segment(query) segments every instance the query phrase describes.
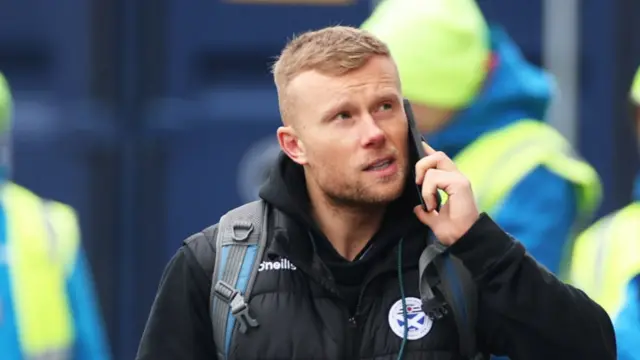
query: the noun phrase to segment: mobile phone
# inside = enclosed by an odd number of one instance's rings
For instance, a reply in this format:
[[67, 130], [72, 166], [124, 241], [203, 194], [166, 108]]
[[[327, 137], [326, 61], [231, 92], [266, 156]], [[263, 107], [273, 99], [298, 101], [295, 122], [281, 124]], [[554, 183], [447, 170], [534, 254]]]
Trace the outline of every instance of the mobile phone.
[[[422, 196], [422, 191], [421, 186], [417, 185], [413, 180], [416, 176], [415, 171], [415, 164], [422, 158], [426, 156], [422, 143], [426, 141], [420, 132], [417, 127], [412, 109], [409, 100], [405, 99], [403, 101], [404, 110], [407, 117], [408, 129], [409, 155], [409, 159], [411, 166], [411, 174], [413, 175], [412, 182], [416, 190], [419, 203], [426, 212], [427, 210], [426, 204]], [[438, 192], [436, 192], [436, 196], [437, 206], [436, 210], [440, 209], [441, 198]]]

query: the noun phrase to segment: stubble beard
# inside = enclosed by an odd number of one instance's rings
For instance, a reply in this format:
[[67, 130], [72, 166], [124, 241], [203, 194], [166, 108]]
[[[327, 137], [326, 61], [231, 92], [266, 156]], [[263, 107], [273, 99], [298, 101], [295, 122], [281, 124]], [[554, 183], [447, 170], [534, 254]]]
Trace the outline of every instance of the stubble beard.
[[374, 183], [368, 184], [360, 180], [354, 183], [337, 182], [333, 182], [321, 187], [326, 196], [330, 202], [337, 206], [355, 208], [368, 208], [381, 206], [385, 206], [392, 202], [401, 196], [403, 192], [406, 178], [406, 171], [401, 168], [398, 172], [390, 176], [376, 179]]

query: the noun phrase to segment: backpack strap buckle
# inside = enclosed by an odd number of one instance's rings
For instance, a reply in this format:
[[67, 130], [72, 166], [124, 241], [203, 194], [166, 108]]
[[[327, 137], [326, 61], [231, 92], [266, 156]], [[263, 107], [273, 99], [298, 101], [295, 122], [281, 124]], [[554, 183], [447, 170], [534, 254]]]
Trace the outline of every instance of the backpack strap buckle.
[[247, 221], [237, 220], [232, 226], [232, 231], [231, 238], [235, 241], [240, 242], [244, 242], [248, 240], [250, 236], [254, 229], [253, 223]]
[[239, 331], [244, 334], [251, 327], [258, 327], [259, 325], [258, 321], [249, 314], [249, 307], [245, 300], [244, 296], [237, 290], [224, 281], [219, 280], [214, 287], [214, 293], [218, 298], [229, 306], [233, 317], [239, 322]]

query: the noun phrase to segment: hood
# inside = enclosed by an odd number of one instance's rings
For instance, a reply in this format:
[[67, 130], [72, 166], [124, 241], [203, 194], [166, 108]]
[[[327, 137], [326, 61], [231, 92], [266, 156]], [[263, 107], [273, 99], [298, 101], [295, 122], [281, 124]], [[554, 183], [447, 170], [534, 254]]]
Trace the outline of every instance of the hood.
[[[266, 181], [260, 190], [259, 197], [311, 232], [315, 247], [330, 251], [335, 256], [339, 256], [319, 229], [315, 222], [310, 214], [310, 202], [307, 191], [303, 167], [295, 163], [281, 152]], [[372, 240], [376, 244], [375, 248], [384, 248], [386, 244], [395, 243], [408, 232], [420, 227], [425, 227], [417, 219], [412, 210], [418, 202], [415, 190], [410, 186], [405, 186], [405, 190], [401, 197], [389, 205], [382, 226]], [[406, 184], [413, 184], [409, 175]], [[371, 246], [368, 252], [372, 252]]]
[[473, 99], [484, 81], [486, 64], [490, 56], [488, 26], [478, 5], [476, 0], [431, 0], [427, 1], [403, 0], [380, 1], [367, 20], [362, 23], [361, 28], [373, 34], [387, 45], [397, 66], [404, 96], [415, 103], [428, 104], [447, 109], [459, 109], [467, 106]]
[[483, 134], [525, 118], [543, 121], [552, 96], [553, 80], [548, 74], [541, 69], [527, 62], [514, 42], [501, 27], [491, 25], [490, 30], [491, 49], [494, 60], [494, 66], [487, 77], [483, 87], [469, 107], [457, 113], [445, 128], [437, 132], [425, 136], [432, 146], [437, 149], [445, 152], [452, 157]]

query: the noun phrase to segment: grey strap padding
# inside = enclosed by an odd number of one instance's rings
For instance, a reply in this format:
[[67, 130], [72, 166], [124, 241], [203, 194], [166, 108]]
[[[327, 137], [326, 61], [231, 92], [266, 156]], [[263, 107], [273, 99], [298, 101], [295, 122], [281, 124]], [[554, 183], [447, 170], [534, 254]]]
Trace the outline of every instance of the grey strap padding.
[[436, 296], [432, 288], [440, 284], [438, 274], [431, 275], [427, 273], [427, 269], [433, 263], [436, 258], [447, 250], [447, 247], [438, 241], [434, 241], [424, 249], [419, 259], [419, 291], [423, 306], [422, 311], [433, 320], [442, 318], [443, 316], [447, 314], [446, 303], [437, 297]]
[[[255, 201], [232, 210], [223, 216], [219, 222], [216, 243], [216, 257], [212, 281], [212, 285], [210, 299], [213, 334], [219, 360], [225, 360], [232, 335], [236, 328], [244, 334], [248, 329], [259, 326], [258, 321], [251, 316], [247, 302], [266, 246], [267, 234], [268, 205], [262, 201]], [[230, 313], [234, 318], [233, 327], [228, 328]], [[240, 276], [245, 262], [245, 275]], [[250, 273], [246, 274], [248, 268]]]
[[[466, 359], [480, 360], [485, 357], [477, 348], [476, 338], [477, 294], [476, 285], [462, 262], [448, 253], [448, 247], [444, 245], [431, 236], [427, 246], [421, 255], [419, 261], [419, 289], [422, 302], [422, 309], [425, 314], [434, 320], [440, 319], [451, 312], [456, 323], [459, 337], [460, 354]], [[435, 294], [434, 289], [438, 290], [440, 294]]]

